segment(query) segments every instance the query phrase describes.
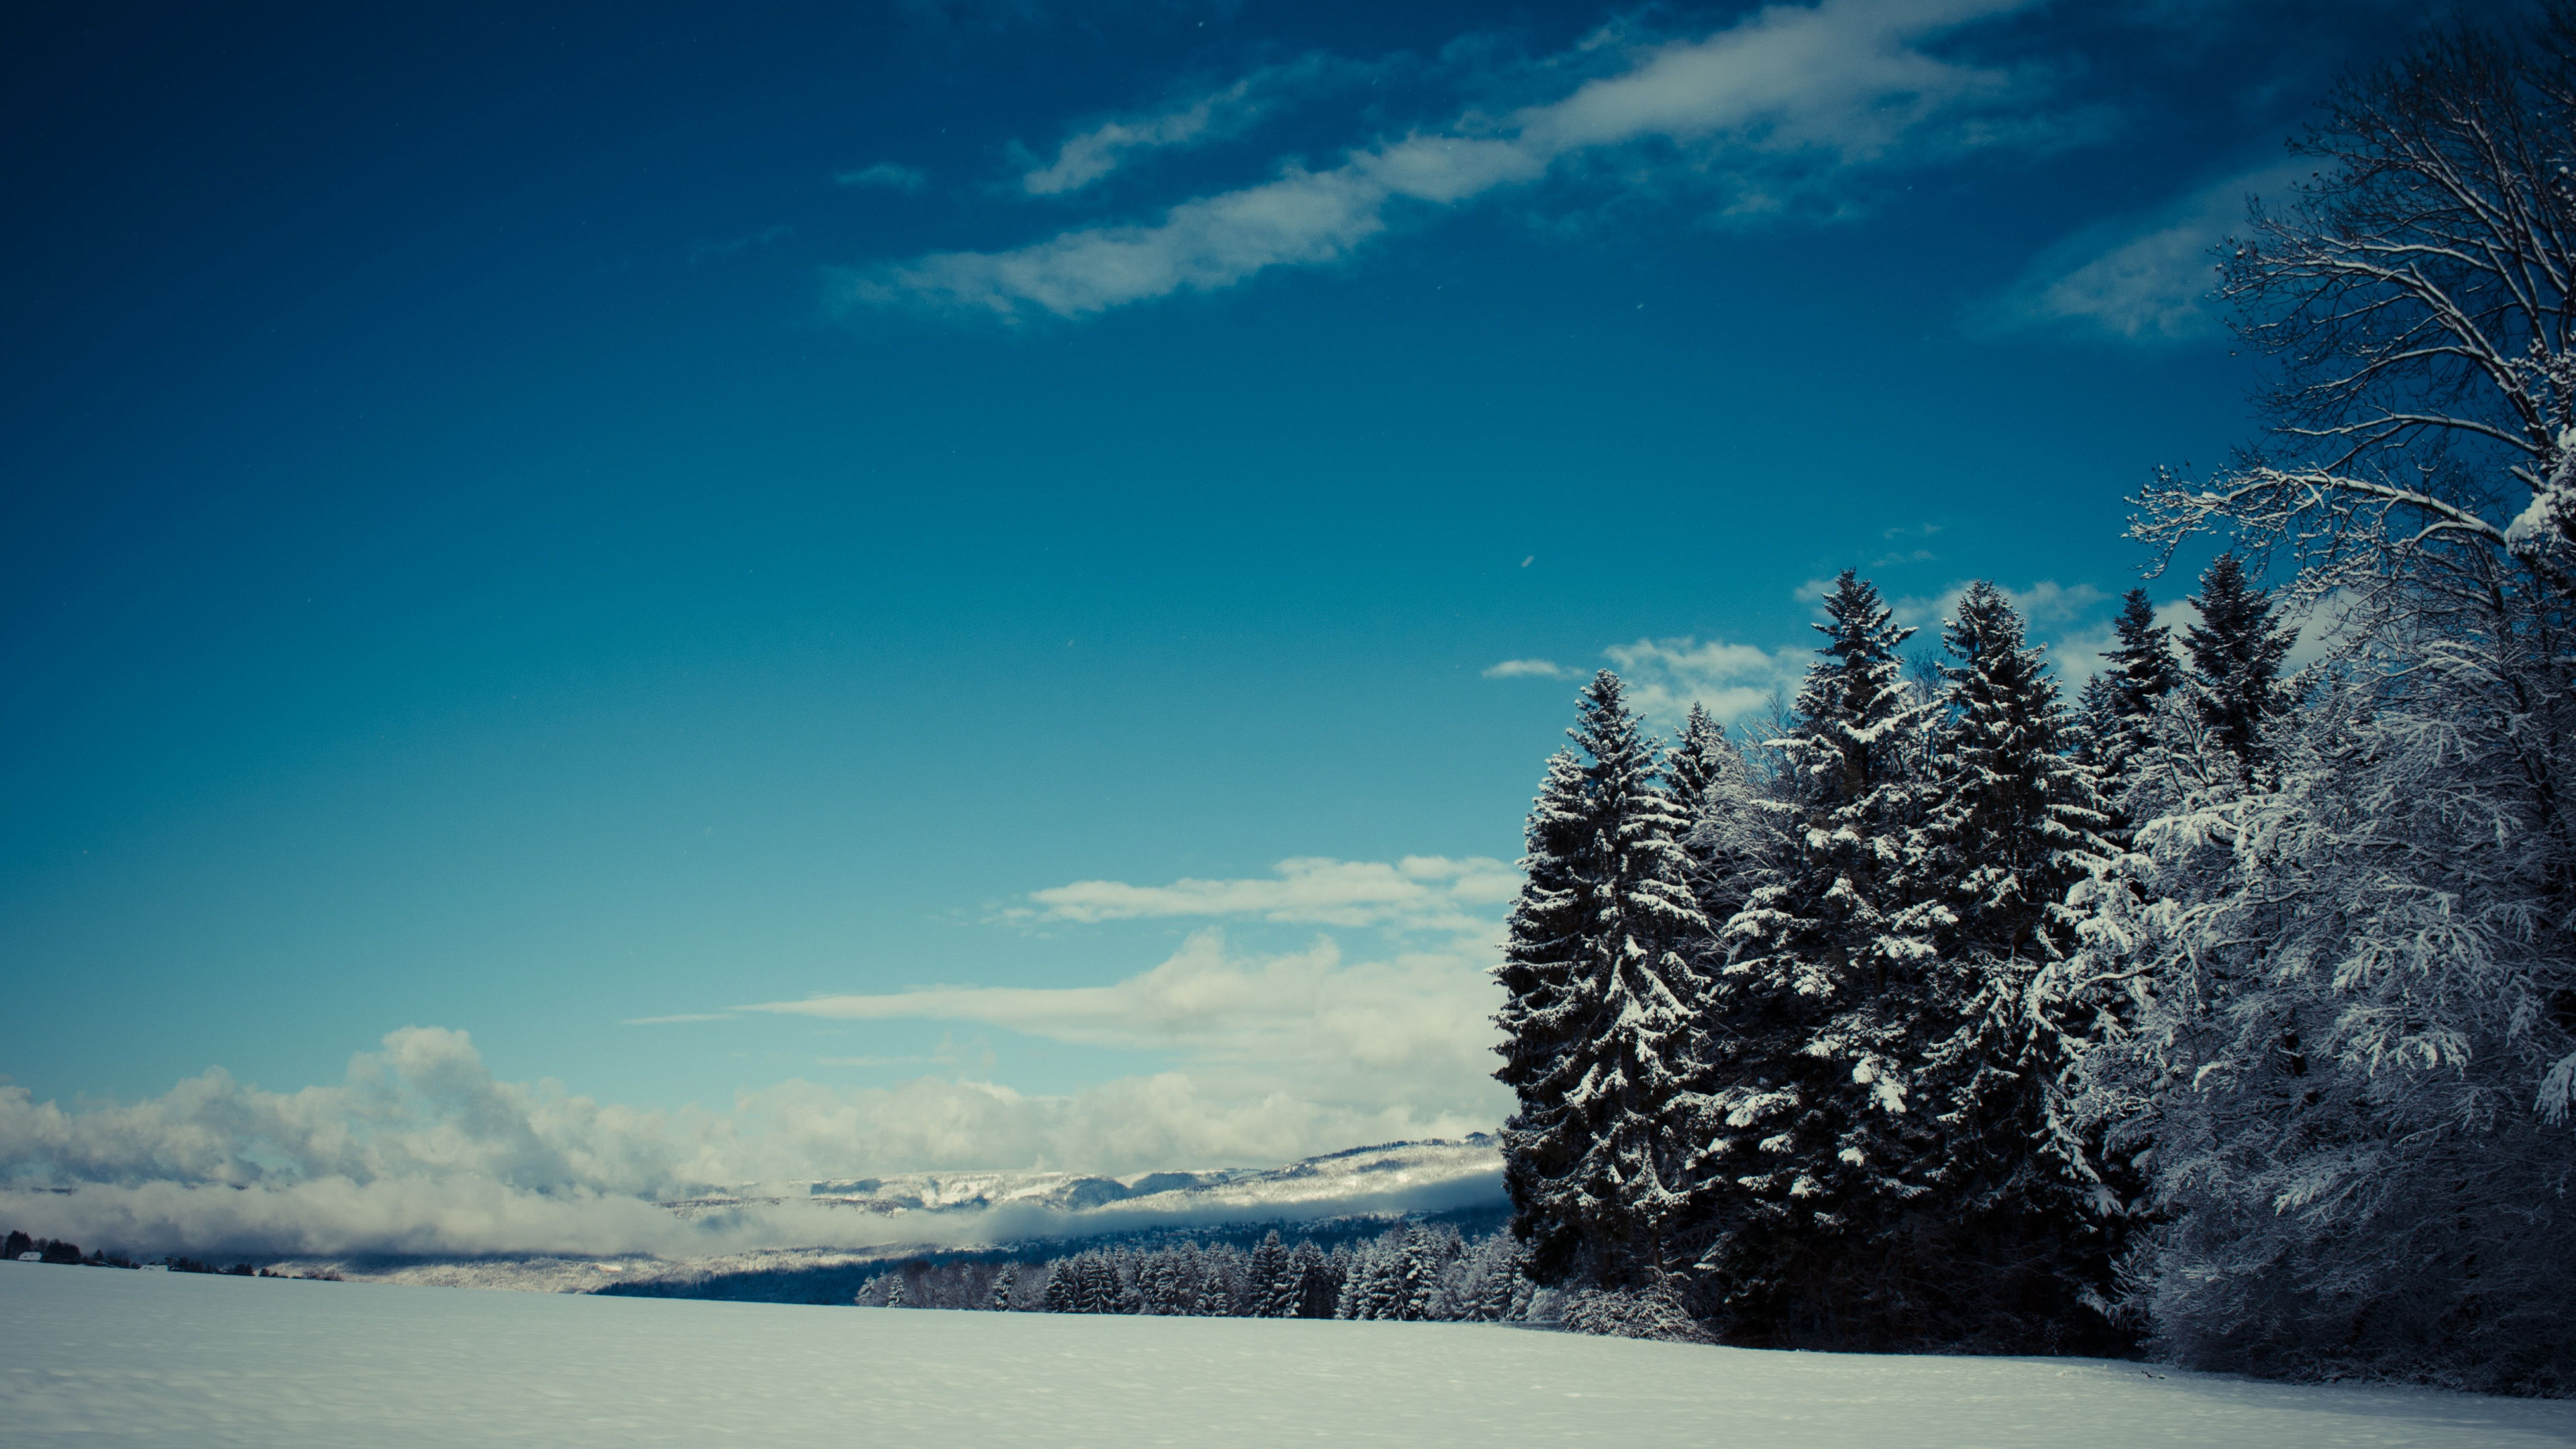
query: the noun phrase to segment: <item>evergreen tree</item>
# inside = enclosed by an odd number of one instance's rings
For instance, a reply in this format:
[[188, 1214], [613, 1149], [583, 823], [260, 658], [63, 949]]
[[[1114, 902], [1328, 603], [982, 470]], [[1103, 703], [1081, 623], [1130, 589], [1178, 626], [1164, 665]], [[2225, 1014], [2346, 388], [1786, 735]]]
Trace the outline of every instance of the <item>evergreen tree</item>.
[[1195, 1300], [1190, 1310], [1198, 1316], [1233, 1316], [1236, 1311], [1236, 1301], [1223, 1273], [1211, 1272], [1203, 1279]]
[[1271, 1229], [1250, 1254], [1246, 1275], [1248, 1301], [1243, 1310], [1252, 1317], [1282, 1317], [1287, 1295], [1281, 1291], [1288, 1257], [1277, 1229]]
[[1937, 908], [1924, 916], [1945, 957], [2054, 959], [2062, 955], [2073, 920], [2063, 907], [2064, 892], [2105, 847], [2097, 834], [2106, 821], [2093, 770], [2069, 756], [2068, 726], [2039, 649], [2026, 647], [2023, 622], [2001, 589], [1979, 580], [1964, 592], [1956, 618], [1945, 627], [1945, 644], [1956, 663], [1947, 667], [1946, 722], [1933, 748], [1936, 802], [1910, 865], [1918, 894]]
[[1928, 1342], [1995, 1348], [2116, 1348], [2108, 1325], [2079, 1306], [2109, 1294], [2117, 1236], [2088, 1207], [2094, 1199], [2093, 1153], [2063, 1122], [2059, 1094], [2077, 1049], [2042, 984], [2073, 949], [2077, 919], [2066, 893], [2108, 854], [2095, 770], [2070, 753], [2067, 721], [2038, 649], [2025, 646], [2023, 622], [2002, 591], [1981, 580], [1967, 589], [1947, 630], [1947, 721], [1935, 744], [1938, 801], [1922, 833], [1913, 869], [1941, 951], [1924, 1005], [1931, 1034], [1915, 1072], [1915, 1109], [1938, 1124], [1938, 1158], [1915, 1177], [1927, 1190], [1906, 1212], [1901, 1232], [1913, 1242], [1914, 1277], [1932, 1288], [1912, 1329]]
[[1295, 1283], [1294, 1298], [1287, 1316], [1311, 1319], [1332, 1318], [1339, 1291], [1335, 1261], [1322, 1252], [1310, 1239], [1302, 1239], [1290, 1255], [1290, 1271]]
[[2192, 701], [2201, 719], [2240, 763], [2240, 772], [2251, 779], [2260, 761], [2266, 725], [2285, 707], [2278, 676], [2294, 637], [2288, 627], [2273, 618], [2269, 594], [2253, 586], [2233, 553], [2222, 553], [2201, 576], [2199, 593], [2193, 598], [2203, 621], [2187, 630], [2186, 645], [2192, 661]]
[[1697, 702], [1692, 704], [1675, 742], [1664, 759], [1663, 774], [1664, 789], [1684, 822], [1694, 822], [1705, 809], [1711, 787], [1723, 774], [1731, 750], [1723, 728]]
[[1011, 1311], [1015, 1306], [1013, 1296], [1018, 1280], [1017, 1265], [1005, 1263], [995, 1277], [988, 1305], [992, 1311]]
[[1666, 759], [1663, 774], [1666, 790], [1685, 822], [1681, 838], [1685, 862], [1685, 879], [1710, 931], [1698, 934], [1684, 953], [1705, 973], [1715, 968], [1719, 952], [1713, 931], [1744, 904], [1770, 839], [1763, 828], [1743, 754], [1700, 705], [1694, 703]]
[[1938, 958], [1932, 936], [1949, 916], [1944, 903], [1913, 900], [1928, 795], [1924, 749], [1938, 702], [1922, 700], [1905, 678], [1900, 648], [1913, 631], [1896, 625], [1875, 589], [1846, 570], [1823, 601], [1825, 640], [1799, 694], [1793, 729], [1778, 741], [1796, 818], [1784, 860], [1724, 930], [1731, 955], [1718, 1008], [1727, 1027], [1708, 1041], [1711, 1098], [1705, 1267], [1744, 1334], [1756, 1338], [1831, 1337], [1904, 1315], [1910, 1290], [1903, 1267], [1878, 1256], [1889, 1220], [1928, 1190], [1939, 1168], [1939, 1126], [1919, 1107], [1913, 1077], [1937, 1031]]
[[1553, 760], [1528, 824], [1528, 878], [1511, 918], [1503, 966], [1505, 1063], [1495, 1076], [1515, 1089], [1521, 1106], [1502, 1131], [1506, 1182], [1515, 1206], [1514, 1231], [1532, 1244], [1538, 1272], [1608, 1283], [1645, 1281], [1665, 1270], [1665, 1240], [1688, 1205], [1687, 1168], [1697, 1145], [1687, 1115], [1690, 1038], [1703, 987], [1682, 949], [1707, 927], [1687, 886], [1679, 837], [1688, 825], [1656, 781], [1656, 749], [1626, 704], [1618, 676], [1603, 670], [1584, 691], [1573, 736], [1582, 756], [1563, 751]]
[[2118, 645], [2102, 656], [2111, 662], [2110, 676], [2118, 693], [2122, 715], [2135, 721], [2151, 717], [2161, 700], [2182, 683], [2182, 670], [2174, 655], [2169, 628], [2155, 623], [2152, 603], [2145, 588], [2132, 588], [2123, 595], [2123, 611], [2115, 623]]

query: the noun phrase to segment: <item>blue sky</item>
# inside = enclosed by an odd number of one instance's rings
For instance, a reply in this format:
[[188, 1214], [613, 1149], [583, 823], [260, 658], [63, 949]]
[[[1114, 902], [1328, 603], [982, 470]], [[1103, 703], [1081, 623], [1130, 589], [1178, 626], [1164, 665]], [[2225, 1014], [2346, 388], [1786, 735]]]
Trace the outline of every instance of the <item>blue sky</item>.
[[[1660, 709], [1750, 702], [1803, 666], [1814, 579], [1857, 565], [1925, 623], [1966, 579], [1995, 577], [2080, 661], [2143, 560], [2119, 535], [2128, 493], [2159, 463], [2214, 462], [2249, 435], [2249, 370], [2202, 307], [2208, 252], [2337, 68], [2402, 40], [2420, 6], [1829, 1], [1813, 6], [1026, 4], [65, 8], [12, 23], [0, 302], [0, 612], [0, 951], [13, 1171], [71, 1175], [68, 1117], [111, 1107], [143, 1138], [381, 1078], [407, 1084], [406, 1123], [588, 1100], [653, 1124], [673, 1182], [680, 1128], [791, 1147], [689, 1160], [727, 1171], [1245, 1158], [1491, 1123], [1481, 976], [1528, 796], [1586, 670], [1616, 662]], [[94, 1153], [97, 1178], [284, 1171], [274, 1125], [212, 1166]]]

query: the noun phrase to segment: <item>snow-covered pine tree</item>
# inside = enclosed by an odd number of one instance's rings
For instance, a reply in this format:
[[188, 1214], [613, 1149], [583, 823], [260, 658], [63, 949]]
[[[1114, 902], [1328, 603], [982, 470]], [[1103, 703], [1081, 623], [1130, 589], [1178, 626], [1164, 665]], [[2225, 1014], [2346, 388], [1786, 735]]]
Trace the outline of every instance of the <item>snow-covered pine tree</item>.
[[1293, 1298], [1284, 1316], [1313, 1319], [1330, 1318], [1333, 1314], [1339, 1291], [1335, 1259], [1327, 1255], [1310, 1239], [1302, 1239], [1290, 1253], [1289, 1272], [1294, 1281]]
[[1189, 1311], [1197, 1316], [1233, 1316], [1237, 1313], [1236, 1299], [1223, 1273], [1211, 1272], [1202, 1278], [1196, 1298]]
[[2114, 622], [2117, 644], [2099, 656], [2105, 662], [2084, 684], [2075, 713], [2078, 736], [2073, 753], [2098, 771], [2105, 798], [2114, 801], [2133, 760], [2153, 744], [2154, 721], [2164, 700], [2184, 681], [2168, 627], [2156, 624], [2151, 599], [2142, 587], [2124, 593], [2121, 612]]
[[1480, 1270], [1479, 1291], [1472, 1316], [1480, 1321], [1503, 1322], [1513, 1318], [1516, 1295], [1525, 1281], [1522, 1272], [1523, 1255], [1520, 1244], [1507, 1232], [1496, 1232], [1481, 1241], [1475, 1255]]
[[1724, 730], [1696, 700], [1689, 708], [1684, 722], [1663, 763], [1663, 785], [1675, 808], [1685, 822], [1695, 821], [1706, 805], [1710, 787], [1724, 772], [1732, 751]]
[[1915, 1068], [1912, 1110], [1938, 1123], [1938, 1159], [1908, 1178], [1925, 1189], [1889, 1230], [1903, 1238], [1918, 1292], [1909, 1331], [1922, 1343], [2010, 1350], [2116, 1349], [2120, 1337], [2082, 1305], [2107, 1301], [2120, 1242], [2117, 1214], [2104, 1214], [2091, 1145], [2068, 1125], [2061, 1098], [2076, 1048], [2051, 987], [2074, 944], [2078, 915], [2065, 903], [2068, 890], [2108, 857], [2094, 767], [2073, 757], [2068, 721], [2039, 649], [2026, 646], [2024, 623], [2003, 591], [1981, 580], [1968, 586], [1946, 631], [1945, 718], [1933, 746], [1936, 800], [1911, 853], [1912, 888], [1939, 951], [1923, 1006], [1932, 1035]]
[[1684, 879], [1686, 861], [1678, 838], [1688, 825], [1657, 781], [1657, 749], [1627, 705], [1619, 677], [1604, 670], [1584, 690], [1572, 736], [1579, 750], [1554, 757], [1528, 823], [1527, 880], [1508, 924], [1505, 960], [1495, 973], [1505, 988], [1503, 1066], [1494, 1074], [1517, 1092], [1520, 1107], [1500, 1134], [1516, 1233], [1532, 1244], [1535, 1271], [1548, 1278], [1619, 1284], [1649, 1281], [1666, 1271], [1665, 1243], [1688, 1209], [1688, 1168], [1699, 1142], [1690, 1114], [1691, 1035], [1705, 986], [1682, 949], [1707, 927]]
[[1377, 1282], [1382, 1269], [1376, 1244], [1363, 1244], [1349, 1255], [1347, 1270], [1343, 1276], [1332, 1317], [1346, 1320], [1364, 1320], [1372, 1317], [1378, 1296]]
[[1685, 822], [1682, 837], [1686, 881], [1710, 930], [1692, 939], [1684, 953], [1705, 976], [1717, 969], [1722, 952], [1714, 932], [1744, 904], [1776, 842], [1776, 832], [1759, 807], [1744, 755], [1721, 726], [1695, 701], [1664, 763], [1664, 786]]
[[1286, 1317], [1280, 1309], [1284, 1295], [1280, 1290], [1288, 1254], [1276, 1229], [1271, 1229], [1252, 1251], [1246, 1267], [1247, 1301], [1242, 1310], [1251, 1317]]
[[1939, 1174], [1940, 1129], [1912, 1098], [1914, 1068], [1937, 1033], [1935, 911], [1908, 896], [1927, 802], [1925, 739], [1938, 703], [1917, 697], [1899, 651], [1913, 630], [1898, 626], [1874, 587], [1846, 570], [1823, 599], [1825, 642], [1799, 693], [1792, 730], [1773, 744], [1786, 766], [1792, 827], [1784, 858], [1723, 930], [1730, 956], [1713, 1009], [1725, 1026], [1705, 1043], [1712, 1118], [1704, 1167], [1707, 1204], [1700, 1267], [1742, 1337], [1814, 1343], [1863, 1341], [1903, 1305], [1901, 1267], [1873, 1253], [1892, 1246], [1888, 1226]]
[[2262, 757], [2262, 741], [2268, 722], [2284, 708], [2279, 672], [2294, 639], [2289, 628], [2274, 619], [2270, 596], [2253, 585], [2233, 551], [2223, 553], [2203, 572], [2194, 602], [2203, 620], [2186, 631], [2186, 645], [2192, 661], [2190, 682], [2193, 702], [2201, 718], [2238, 760], [2248, 779], [2254, 778]]
[[1017, 1264], [1005, 1263], [995, 1276], [988, 1304], [991, 1311], [1012, 1311], [1016, 1305], [1013, 1296], [1018, 1280]]

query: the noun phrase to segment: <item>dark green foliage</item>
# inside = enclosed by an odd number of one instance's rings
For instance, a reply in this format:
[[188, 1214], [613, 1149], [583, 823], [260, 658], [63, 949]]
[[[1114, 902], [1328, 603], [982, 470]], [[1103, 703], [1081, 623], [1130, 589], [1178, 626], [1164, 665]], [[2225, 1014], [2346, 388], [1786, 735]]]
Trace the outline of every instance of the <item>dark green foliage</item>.
[[2287, 627], [2273, 619], [2269, 594], [2253, 586], [2234, 553], [2223, 553], [2203, 572], [2195, 602], [2203, 621], [2187, 629], [2186, 646], [2192, 661], [2192, 702], [2200, 717], [2249, 777], [2261, 763], [2266, 726], [2284, 707], [2278, 675], [2294, 638]]
[[1506, 1184], [1515, 1208], [1514, 1229], [1532, 1248], [1532, 1272], [1543, 1281], [1646, 1282], [1666, 1271], [1667, 1239], [1688, 1209], [1698, 1133], [1681, 1110], [1703, 987], [1684, 950], [1708, 928], [1687, 885], [1681, 838], [1689, 824], [1659, 784], [1656, 747], [1626, 706], [1618, 676], [1604, 670], [1582, 693], [1572, 751], [1554, 756], [1528, 824], [1527, 880], [1510, 918], [1503, 966], [1505, 1062], [1495, 1075], [1516, 1091], [1520, 1107], [1501, 1132]]
[[1939, 1130], [1914, 1096], [1913, 1074], [1937, 1039], [1929, 1007], [1936, 986], [1935, 913], [1912, 897], [1911, 855], [1927, 806], [1924, 750], [1934, 710], [1906, 683], [1900, 649], [1913, 630], [1898, 627], [1874, 588], [1847, 570], [1824, 599], [1826, 641], [1799, 694], [1795, 727], [1781, 742], [1793, 817], [1780, 861], [1723, 931], [1730, 954], [1708, 1052], [1708, 1204], [1699, 1266], [1709, 1302], [1750, 1341], [1863, 1342], [1921, 1312], [1922, 1287], [1904, 1270], [1864, 1259], [1888, 1245], [1907, 1207], [1932, 1189], [1941, 1168]]

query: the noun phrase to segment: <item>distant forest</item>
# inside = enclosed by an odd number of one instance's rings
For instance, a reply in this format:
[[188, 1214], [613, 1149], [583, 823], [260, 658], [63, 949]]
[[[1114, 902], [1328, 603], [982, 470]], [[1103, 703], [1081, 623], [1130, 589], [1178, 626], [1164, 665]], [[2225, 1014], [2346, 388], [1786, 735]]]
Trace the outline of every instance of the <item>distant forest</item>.
[[10, 1230], [0, 1240], [0, 1261], [19, 1261], [30, 1255], [39, 1263], [132, 1269], [157, 1267], [179, 1272], [250, 1277], [299, 1277], [342, 1282], [341, 1275], [332, 1271], [306, 1275], [287, 1275], [240, 1261], [226, 1268], [183, 1256], [169, 1256], [157, 1263], [140, 1263], [123, 1254], [93, 1248], [86, 1253], [75, 1243], [65, 1240], [32, 1237], [22, 1231]]
[[2003, 589], [1968, 586], [1927, 651], [1868, 582], [1846, 571], [1822, 598], [1821, 647], [1794, 699], [1733, 734], [1696, 709], [1674, 739], [1651, 736], [1611, 673], [1583, 690], [1571, 747], [1550, 759], [1527, 828], [1527, 883], [1508, 922], [1504, 1069], [1520, 1105], [1502, 1136], [1516, 1234], [1538, 1283], [1618, 1294], [1739, 1343], [1854, 1349], [2161, 1353], [2193, 1366], [2295, 1377], [2390, 1377], [2531, 1394], [2575, 1392], [2576, 1139], [2576, 335], [2576, 9], [2510, 35], [2455, 30], [2343, 83], [2293, 148], [2314, 175], [2222, 249], [2217, 281], [2244, 347], [2270, 360], [2266, 442], [2206, 479], [2161, 473], [2131, 502], [2155, 573], [2200, 538], [2225, 543], [2177, 619], [2128, 594], [2115, 647], [2069, 701]]

